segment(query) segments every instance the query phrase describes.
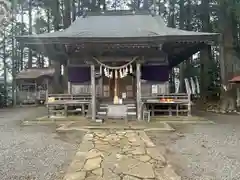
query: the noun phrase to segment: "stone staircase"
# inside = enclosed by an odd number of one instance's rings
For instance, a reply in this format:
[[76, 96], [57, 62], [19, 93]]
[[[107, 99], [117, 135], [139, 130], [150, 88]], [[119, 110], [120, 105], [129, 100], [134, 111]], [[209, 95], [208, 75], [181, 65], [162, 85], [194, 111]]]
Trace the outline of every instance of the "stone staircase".
[[[131, 104], [127, 104], [127, 119], [130, 120], [136, 120], [136, 116], [137, 114], [136, 109], [137, 111], [136, 106], [136, 104], [134, 103], [129, 103]], [[103, 119], [107, 118], [108, 104], [102, 104], [104, 103], [100, 104], [97, 110], [97, 118], [99, 118]]]

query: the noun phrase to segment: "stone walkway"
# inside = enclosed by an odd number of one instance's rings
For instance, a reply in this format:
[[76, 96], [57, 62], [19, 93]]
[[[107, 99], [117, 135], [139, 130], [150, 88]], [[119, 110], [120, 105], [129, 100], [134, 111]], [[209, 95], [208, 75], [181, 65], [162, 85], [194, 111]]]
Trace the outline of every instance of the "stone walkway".
[[166, 160], [149, 138], [144, 131], [114, 131], [110, 132], [102, 131], [96, 131], [92, 132], [89, 132], [85, 135], [78, 151], [72, 163], [71, 163], [64, 180], [179, 180], [181, 179], [174, 171], [170, 165], [168, 165]]

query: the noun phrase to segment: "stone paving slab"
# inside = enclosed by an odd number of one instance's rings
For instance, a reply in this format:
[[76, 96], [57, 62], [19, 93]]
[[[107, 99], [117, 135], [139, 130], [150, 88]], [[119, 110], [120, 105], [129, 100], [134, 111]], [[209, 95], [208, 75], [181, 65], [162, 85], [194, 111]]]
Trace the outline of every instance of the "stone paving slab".
[[179, 180], [181, 179], [167, 162], [164, 156], [160, 152], [153, 142], [149, 138], [144, 131], [106, 131], [101, 130], [97, 131], [91, 131], [86, 133], [73, 161], [70, 165], [68, 170], [63, 180]]

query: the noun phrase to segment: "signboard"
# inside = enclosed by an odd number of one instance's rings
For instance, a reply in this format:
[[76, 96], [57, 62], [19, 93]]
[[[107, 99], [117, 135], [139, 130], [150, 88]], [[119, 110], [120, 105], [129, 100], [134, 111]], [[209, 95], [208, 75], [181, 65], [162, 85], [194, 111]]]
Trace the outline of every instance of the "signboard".
[[187, 94], [191, 94], [192, 92], [191, 93], [191, 88], [189, 82], [190, 81], [186, 78], [183, 80], [185, 81], [185, 85]]
[[195, 94], [196, 94], [196, 88], [193, 78], [191, 76], [190, 81], [192, 89], [192, 93]]
[[196, 84], [196, 90], [197, 94], [200, 94], [200, 86], [197, 76], [195, 76]]
[[152, 94], [157, 94], [158, 92], [158, 86], [156, 85], [152, 85]]
[[126, 99], [126, 93], [124, 93], [126, 92], [122, 93], [122, 99]]
[[180, 86], [180, 82], [177, 78], [175, 81], [175, 93], [179, 93]]

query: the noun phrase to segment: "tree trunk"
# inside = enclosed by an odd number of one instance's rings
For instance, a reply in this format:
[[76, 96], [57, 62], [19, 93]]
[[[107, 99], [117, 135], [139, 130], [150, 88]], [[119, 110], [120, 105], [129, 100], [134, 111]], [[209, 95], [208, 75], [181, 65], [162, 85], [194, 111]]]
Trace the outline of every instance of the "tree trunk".
[[[12, 30], [11, 34], [12, 48], [11, 46], [12, 64], [12, 101], [13, 99], [12, 103], [14, 103], [11, 105], [16, 106], [17, 102], [16, 103], [17, 98], [16, 93], [16, 71], [15, 50], [16, 46], [15, 45], [15, 32], [16, 34], [15, 30], [14, 21], [12, 21], [11, 26]], [[12, 3], [12, 19], [14, 19], [16, 14], [15, 12], [16, 4], [14, 3]]]
[[[210, 80], [210, 76], [213, 74], [209, 74], [209, 67], [211, 59], [211, 47], [207, 45], [200, 51], [200, 94], [203, 101], [206, 101], [209, 95], [209, 91], [208, 90], [211, 83]], [[202, 0], [201, 4], [200, 8], [201, 6], [202, 14], [201, 14], [202, 30], [204, 32], [209, 32], [211, 31], [210, 18], [209, 4], [209, 0]]]
[[[20, 46], [20, 71], [23, 70], [24, 66], [24, 61], [23, 63], [24, 59], [24, 47], [22, 46]], [[24, 31], [24, 11], [22, 3], [20, 6], [21, 6], [21, 35], [23, 35]]]
[[[55, 70], [54, 76], [53, 91], [55, 93], [60, 93], [62, 92], [61, 81], [60, 82], [61, 76], [61, 66], [59, 61], [55, 60], [52, 63], [52, 65]], [[53, 23], [54, 29], [56, 31], [60, 30], [61, 18], [60, 9], [60, 5], [59, 0], [54, 0], [54, 6], [52, 6], [53, 10], [52, 8]]]
[[[175, 25], [175, 8], [176, 0], [170, 0], [169, 5], [170, 3], [169, 11], [168, 22], [168, 26], [173, 28], [177, 27]], [[174, 92], [175, 90], [174, 91], [175, 87], [175, 76], [174, 69], [172, 69], [170, 75], [170, 92]]]
[[78, 15], [79, 15], [81, 11], [81, 0], [78, 0], [78, 7], [77, 5], [78, 9], [78, 13], [77, 11]]
[[[185, 10], [184, 9], [184, 0], [180, 0], [179, 3], [180, 8], [179, 17], [179, 25], [180, 29], [185, 29], [184, 24], [185, 17], [184, 14]], [[180, 79], [179, 77], [180, 81], [180, 85], [179, 90], [182, 94], [184, 91], [184, 75], [185, 65], [184, 67], [185, 63], [183, 61], [180, 65], [180, 75], [179, 73]]]
[[[71, 11], [70, 4], [69, 0], [64, 0], [64, 18], [63, 16], [64, 22], [64, 28], [66, 28], [70, 26], [71, 22]], [[67, 66], [68, 62], [68, 59], [65, 60], [67, 61], [63, 64], [62, 64], [64, 67], [64, 73], [62, 77], [63, 77], [62, 80], [63, 82], [62, 83], [64, 92], [66, 92], [68, 89], [68, 70], [67, 72], [68, 68]]]
[[[30, 0], [29, 2], [29, 6], [28, 9], [29, 7], [28, 11], [29, 23], [29, 35], [33, 34], [32, 33], [32, 0]], [[28, 68], [32, 68], [32, 51], [29, 47], [28, 62]]]
[[221, 80], [223, 85], [231, 88], [227, 88], [227, 91], [223, 91], [221, 95], [221, 111], [225, 112], [228, 111], [232, 111], [236, 109], [236, 91], [232, 88], [230, 87], [228, 82], [234, 75], [234, 70], [233, 65], [234, 67], [233, 57], [234, 49], [233, 45], [234, 41], [233, 36], [233, 30], [232, 17], [234, 16], [232, 13], [230, 14], [227, 13], [225, 7], [226, 9], [225, 4], [220, 4], [220, 7], [222, 7], [222, 15], [220, 20], [219, 18], [219, 24], [221, 28], [222, 34], [222, 44], [219, 44], [222, 46], [221, 53], [222, 57], [220, 57], [222, 61], [221, 62], [221, 69], [222, 67], [221, 74]]
[[76, 19], [76, 0], [72, 0], [72, 21], [75, 21]]
[[4, 68], [3, 66], [4, 70], [4, 106], [8, 105], [7, 104], [8, 94], [8, 90], [7, 75], [7, 69], [6, 54], [6, 37], [5, 30], [4, 28], [3, 37], [3, 64]]
[[63, 19], [64, 29], [68, 28], [71, 24], [71, 4], [69, 3], [72, 3], [68, 0], [64, 0], [64, 9], [63, 13], [64, 11], [63, 15]]
[[[47, 9], [47, 24], [48, 22], [47, 30], [48, 34], [51, 30], [51, 26], [50, 28], [51, 24], [51, 18], [50, 9]], [[48, 60], [49, 66], [53, 65], [52, 64], [51, 60], [49, 57]]]

